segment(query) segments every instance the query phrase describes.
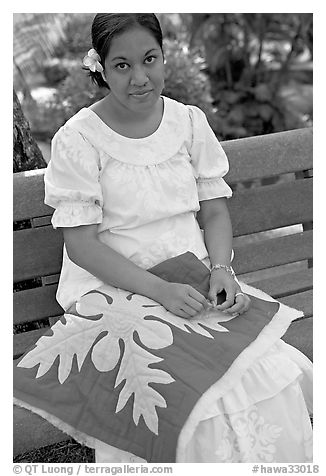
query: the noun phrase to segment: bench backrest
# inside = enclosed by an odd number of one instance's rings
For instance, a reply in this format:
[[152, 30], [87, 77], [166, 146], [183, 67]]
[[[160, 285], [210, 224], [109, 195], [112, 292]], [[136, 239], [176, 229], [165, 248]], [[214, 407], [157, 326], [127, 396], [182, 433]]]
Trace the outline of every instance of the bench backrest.
[[[234, 195], [229, 201], [229, 205], [235, 237], [242, 237], [251, 234], [293, 225], [301, 225], [295, 231], [285, 236], [271, 236], [256, 242], [236, 239], [234, 267], [238, 275], [290, 263], [309, 260], [312, 256], [311, 226], [312, 222], [312, 129], [308, 128], [261, 136], [222, 142], [230, 163], [230, 171], [226, 178], [228, 182], [235, 190]], [[40, 321], [46, 325], [63, 312], [55, 299], [57, 284], [61, 266], [63, 241], [61, 231], [53, 229], [50, 222], [53, 210], [44, 204], [44, 169], [14, 174], [14, 323], [23, 331], [25, 322], [30, 330], [35, 322], [37, 328], [14, 335], [14, 356], [17, 357], [45, 331], [39, 328]]]

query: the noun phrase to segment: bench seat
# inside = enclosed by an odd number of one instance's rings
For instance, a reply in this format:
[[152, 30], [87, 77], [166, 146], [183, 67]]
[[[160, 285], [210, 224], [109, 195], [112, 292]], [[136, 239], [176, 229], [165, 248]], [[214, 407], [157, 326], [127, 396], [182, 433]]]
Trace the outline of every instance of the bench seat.
[[[234, 245], [235, 256], [233, 266], [240, 279], [266, 292], [283, 303], [304, 312], [304, 317], [294, 321], [282, 339], [298, 348], [312, 360], [312, 334], [313, 312], [312, 277], [312, 219], [312, 128], [307, 128], [261, 136], [222, 142], [230, 163], [230, 171], [226, 179], [234, 190], [234, 196], [228, 201], [235, 236]], [[44, 169], [14, 174], [14, 343], [13, 348], [14, 360], [22, 355], [47, 329], [63, 312], [55, 298], [62, 257], [62, 233], [53, 229], [50, 223], [53, 210], [44, 204]], [[22, 408], [14, 406], [14, 455], [71, 438], [38, 416]]]

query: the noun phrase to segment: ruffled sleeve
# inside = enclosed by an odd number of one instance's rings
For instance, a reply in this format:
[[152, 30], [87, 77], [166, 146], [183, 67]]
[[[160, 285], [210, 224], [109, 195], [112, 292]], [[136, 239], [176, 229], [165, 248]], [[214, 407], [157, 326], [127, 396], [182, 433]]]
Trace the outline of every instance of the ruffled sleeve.
[[232, 191], [222, 177], [228, 172], [229, 168], [228, 160], [224, 151], [209, 125], [205, 113], [195, 106], [188, 106], [189, 113], [192, 126], [192, 137], [190, 151], [191, 161], [194, 172], [196, 178], [199, 201], [222, 197], [232, 197]]
[[62, 227], [72, 227], [81, 225], [98, 224], [102, 222], [102, 215], [103, 199], [99, 176], [98, 154], [96, 150], [84, 137], [81, 133], [68, 125], [64, 125], [56, 134], [52, 140], [51, 159], [45, 173], [45, 203], [55, 209], [52, 219], [53, 228]]

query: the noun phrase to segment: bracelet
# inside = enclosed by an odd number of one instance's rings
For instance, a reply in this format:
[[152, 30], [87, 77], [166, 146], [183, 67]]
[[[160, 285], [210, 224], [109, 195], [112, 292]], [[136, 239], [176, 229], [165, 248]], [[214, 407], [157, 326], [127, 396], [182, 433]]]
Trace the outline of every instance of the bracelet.
[[211, 273], [216, 269], [222, 269], [228, 272], [233, 278], [237, 278], [236, 277], [235, 273], [232, 267], [227, 265], [218, 264], [214, 264], [211, 268], [210, 273]]

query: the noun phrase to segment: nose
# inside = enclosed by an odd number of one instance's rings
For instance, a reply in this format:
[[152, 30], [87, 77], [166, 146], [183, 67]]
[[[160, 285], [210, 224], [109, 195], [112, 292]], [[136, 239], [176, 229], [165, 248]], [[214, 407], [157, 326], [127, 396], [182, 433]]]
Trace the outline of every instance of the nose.
[[134, 86], [141, 86], [145, 85], [148, 81], [149, 79], [146, 72], [142, 66], [135, 65], [132, 71], [131, 81], [131, 85]]

